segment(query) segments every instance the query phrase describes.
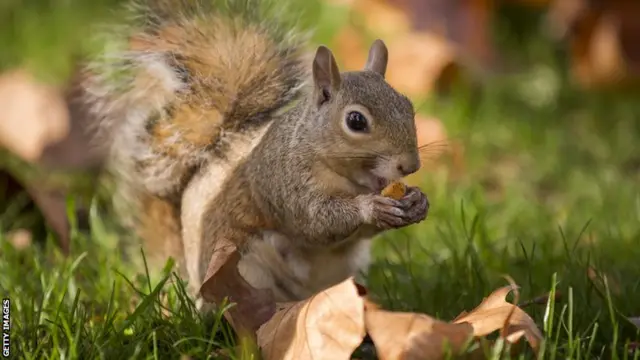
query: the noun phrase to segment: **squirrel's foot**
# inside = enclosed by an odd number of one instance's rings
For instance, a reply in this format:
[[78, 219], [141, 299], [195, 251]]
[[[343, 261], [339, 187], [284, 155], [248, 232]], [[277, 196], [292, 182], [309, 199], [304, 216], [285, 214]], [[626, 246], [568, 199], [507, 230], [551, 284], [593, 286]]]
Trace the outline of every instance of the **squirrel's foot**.
[[379, 195], [369, 195], [362, 198], [362, 212], [366, 222], [374, 225], [382, 230], [394, 228], [398, 228], [420, 222], [426, 218], [429, 207], [429, 202], [425, 194], [421, 192], [419, 188], [415, 187], [408, 187], [405, 196], [399, 200], [397, 200]]

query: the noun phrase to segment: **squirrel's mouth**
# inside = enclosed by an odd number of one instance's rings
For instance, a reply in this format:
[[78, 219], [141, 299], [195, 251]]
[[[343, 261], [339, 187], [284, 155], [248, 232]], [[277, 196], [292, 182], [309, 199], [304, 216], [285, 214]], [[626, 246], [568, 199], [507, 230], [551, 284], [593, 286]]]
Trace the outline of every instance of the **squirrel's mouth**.
[[384, 169], [381, 169], [377, 167], [372, 168], [366, 168], [362, 171], [357, 174], [352, 180], [353, 181], [365, 190], [366, 193], [379, 194], [381, 193], [383, 189], [396, 180], [393, 176], [386, 176]]
[[380, 193], [386, 187], [391, 183], [391, 181], [381, 177], [375, 176], [374, 177], [375, 186], [374, 190], [376, 193]]
[[382, 177], [372, 174], [368, 174], [363, 180], [359, 182], [361, 186], [365, 187], [372, 193], [377, 194], [381, 193], [383, 189], [389, 185], [392, 181]]

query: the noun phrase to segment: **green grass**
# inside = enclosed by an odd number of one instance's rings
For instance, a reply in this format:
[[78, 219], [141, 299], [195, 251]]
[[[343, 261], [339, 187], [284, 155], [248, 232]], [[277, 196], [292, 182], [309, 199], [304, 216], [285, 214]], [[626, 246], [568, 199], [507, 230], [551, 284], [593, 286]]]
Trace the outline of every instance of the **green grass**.
[[[519, 284], [522, 301], [550, 292], [558, 292], [557, 301], [525, 308], [546, 335], [541, 357], [551, 359], [637, 359], [640, 354], [627, 351], [631, 343], [639, 340], [638, 331], [625, 317], [640, 316], [640, 109], [636, 94], [584, 94], [571, 89], [559, 74], [536, 64], [555, 61], [553, 56], [538, 52], [529, 69], [520, 75], [492, 80], [478, 93], [459, 91], [446, 100], [424, 102], [420, 111], [442, 118], [453, 140], [464, 145], [464, 171], [459, 175], [446, 166], [423, 173], [421, 186], [428, 195], [432, 204], [428, 220], [418, 225], [385, 234], [375, 241], [375, 260], [366, 282], [374, 299], [389, 309], [419, 311], [447, 320], [474, 307], [493, 290], [506, 284], [503, 275], [508, 274]], [[133, 268], [116, 240], [122, 235], [109, 212], [101, 208], [97, 198], [91, 211], [91, 232], [73, 231], [71, 256], [65, 259], [54, 246], [51, 237], [38, 236], [43, 245], [16, 251], [3, 237], [10, 230], [33, 222], [34, 216], [20, 211], [25, 202], [15, 198], [0, 215], [0, 295], [12, 301], [12, 353], [16, 358], [113, 359], [176, 359], [185, 354], [195, 358], [219, 358], [237, 343], [220, 313], [199, 315], [184, 292], [184, 285], [170, 272], [171, 262], [160, 276], [150, 281], [144, 268]], [[607, 286], [586, 276], [590, 266], [607, 275]], [[520, 55], [527, 59], [526, 48]]]
[[[448, 320], [473, 307], [493, 290], [507, 283], [501, 275], [509, 273], [521, 287], [521, 300], [533, 298], [555, 289], [560, 295], [549, 317], [545, 317], [546, 305], [532, 305], [526, 308], [545, 332], [544, 358], [637, 358], [625, 350], [638, 337], [637, 330], [624, 317], [640, 315], [640, 248], [640, 153], [637, 140], [640, 133], [639, 106], [621, 96], [579, 94], [565, 89], [559, 105], [531, 106], [513, 90], [515, 85], [508, 79], [490, 85], [482, 97], [455, 96], [423, 110], [442, 117], [454, 138], [465, 145], [465, 172], [455, 178], [444, 167], [424, 174], [422, 187], [433, 203], [427, 221], [407, 229], [388, 233], [376, 241], [374, 262], [367, 283], [375, 299], [389, 309], [420, 311]], [[107, 213], [99, 213], [95, 205], [91, 216], [92, 233], [73, 232], [73, 256], [64, 260], [51, 244], [18, 251], [2, 240], [0, 271], [0, 293], [12, 301], [12, 351], [26, 358], [177, 358], [184, 353], [196, 358], [214, 357], [214, 349], [229, 348], [236, 343], [219, 313], [202, 317], [196, 313], [180, 282], [167, 271], [160, 281], [149, 282], [143, 269], [132, 269], [114, 245], [117, 234]], [[586, 276], [589, 265], [608, 275], [609, 289]], [[9, 213], [0, 217], [0, 224], [7, 230], [14, 221]]]

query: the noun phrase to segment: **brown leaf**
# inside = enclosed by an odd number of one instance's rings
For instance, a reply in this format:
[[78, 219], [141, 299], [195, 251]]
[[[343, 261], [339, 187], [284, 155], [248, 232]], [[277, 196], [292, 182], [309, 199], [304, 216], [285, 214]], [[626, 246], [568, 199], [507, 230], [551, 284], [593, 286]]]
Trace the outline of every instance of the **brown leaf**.
[[200, 290], [202, 297], [207, 301], [221, 304], [227, 298], [236, 305], [225, 312], [225, 316], [237, 332], [242, 335], [254, 336], [257, 329], [272, 317], [276, 309], [276, 304], [272, 292], [264, 289], [255, 289], [241, 276], [238, 270], [238, 264], [240, 256], [235, 245], [223, 239], [219, 239], [208, 269], [206, 277]]
[[452, 324], [440, 321], [423, 314], [385, 311], [362, 296], [365, 292], [351, 278], [306, 300], [292, 304], [277, 312], [274, 317], [258, 330], [257, 339], [265, 359], [329, 359], [334, 360], [349, 359], [353, 352], [361, 343], [366, 333], [370, 335], [374, 343], [378, 357], [383, 360], [398, 359], [440, 359], [445, 357], [447, 348], [455, 353], [460, 351], [473, 334], [473, 327], [469, 324]]
[[509, 342], [514, 343], [524, 336], [536, 354], [543, 338], [542, 334], [533, 320], [528, 314], [516, 306], [506, 301], [506, 296], [518, 287], [511, 285], [500, 288], [495, 291], [486, 298], [474, 309], [468, 313], [464, 312], [453, 321], [453, 323], [467, 323], [472, 324], [475, 336], [484, 336], [502, 328], [502, 336]]
[[423, 314], [399, 312], [393, 312], [367, 307], [365, 318], [367, 330], [375, 345], [378, 357], [382, 360], [403, 359], [407, 360], [412, 359], [428, 360], [445, 358], [447, 348], [453, 354], [459, 354], [466, 344], [473, 337], [473, 327], [467, 323], [453, 324], [440, 321]]
[[0, 120], [0, 145], [6, 148], [26, 161], [36, 161], [41, 155], [46, 146], [63, 138], [69, 132], [69, 114], [61, 92], [52, 87], [41, 83], [27, 72], [20, 69], [0, 75], [0, 106], [2, 113]]
[[257, 331], [257, 339], [265, 360], [276, 359], [329, 359], [334, 360], [349, 359], [354, 350], [359, 346], [365, 335], [365, 322], [363, 298], [359, 294], [358, 289], [351, 277], [341, 283], [319, 293], [304, 301], [295, 303], [281, 310]]

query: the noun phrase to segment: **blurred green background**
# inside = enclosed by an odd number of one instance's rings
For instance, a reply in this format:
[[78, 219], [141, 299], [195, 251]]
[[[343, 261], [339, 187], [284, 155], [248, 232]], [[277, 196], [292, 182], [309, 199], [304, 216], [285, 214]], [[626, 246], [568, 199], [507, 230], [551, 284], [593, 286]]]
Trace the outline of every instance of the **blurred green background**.
[[[375, 299], [388, 308], [425, 312], [446, 321], [475, 306], [494, 289], [507, 283], [501, 275], [510, 274], [521, 287], [521, 299], [530, 299], [557, 289], [561, 295], [548, 317], [545, 304], [526, 308], [545, 332], [547, 342], [543, 356], [572, 358], [623, 358], [638, 340], [638, 330], [627, 318], [640, 315], [640, 109], [637, 90], [612, 75], [587, 87], [575, 65], [590, 61], [580, 47], [590, 43], [599, 29], [588, 11], [621, 14], [607, 8], [624, 1], [613, 1], [596, 10], [582, 10], [586, 19], [565, 23], [572, 30], [555, 39], [547, 27], [554, 2], [535, 6], [521, 2], [494, 3], [467, 1], [450, 2], [447, 9], [417, 7], [419, 2], [367, 1], [299, 2], [307, 11], [301, 22], [316, 29], [311, 49], [319, 43], [329, 43], [344, 70], [355, 67], [373, 37], [382, 37], [391, 49], [390, 76], [407, 68], [421, 70], [417, 55], [395, 61], [393, 49], [411, 46], [407, 34], [443, 34], [442, 43], [455, 45], [460, 54], [451, 58], [459, 75], [451, 78], [430, 70], [430, 76], [416, 73], [416, 78], [448, 82], [448, 92], [436, 92], [430, 84], [406, 85], [420, 115], [418, 121], [431, 117], [444, 128], [419, 174], [411, 178], [428, 194], [432, 206], [426, 222], [382, 235], [375, 243], [375, 261], [366, 281]], [[74, 211], [67, 209], [72, 221], [71, 257], [62, 257], [36, 208], [29, 205], [29, 196], [14, 190], [4, 192], [0, 214], [0, 295], [12, 298], [16, 307], [13, 335], [17, 351], [25, 357], [118, 358], [123, 356], [173, 358], [184, 354], [203, 359], [215, 349], [233, 344], [226, 333], [210, 327], [218, 322], [194, 316], [178, 288], [167, 285], [156, 290], [135, 267], [130, 269], [115, 240], [126, 235], [112, 220], [107, 195], [97, 194], [89, 204], [91, 230], [78, 231]], [[81, 1], [77, 0], [24, 1], [4, 0], [0, 6], [0, 72], [23, 66], [44, 80], [63, 86], [82, 57], [100, 49], [100, 44], [88, 40], [92, 24], [118, 19], [120, 0]], [[397, 20], [396, 13], [419, 14], [451, 20], [448, 24], [423, 29], [419, 20]], [[11, 232], [21, 228], [34, 230], [32, 242], [46, 244], [19, 249], [11, 242]], [[169, 298], [168, 306], [175, 311], [173, 319], [165, 320], [154, 302], [159, 296]], [[622, 51], [630, 70], [622, 80], [633, 80], [633, 48]], [[438, 46], [415, 40], [414, 48], [432, 50]], [[11, 168], [17, 178], [21, 168], [38, 166], [22, 164]], [[487, 32], [487, 39], [470, 36]]]

